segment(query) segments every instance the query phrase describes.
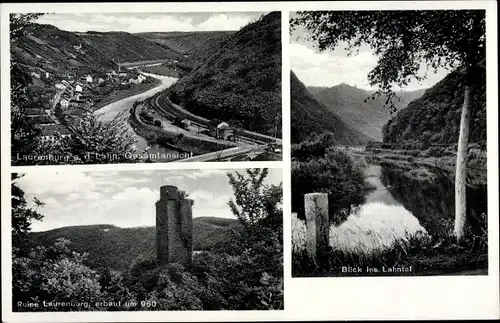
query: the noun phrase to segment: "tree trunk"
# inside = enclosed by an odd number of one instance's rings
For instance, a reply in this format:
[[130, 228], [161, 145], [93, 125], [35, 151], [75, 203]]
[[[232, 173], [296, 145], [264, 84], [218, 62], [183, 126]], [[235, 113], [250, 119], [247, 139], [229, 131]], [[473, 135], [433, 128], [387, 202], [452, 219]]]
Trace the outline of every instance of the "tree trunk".
[[467, 164], [467, 157], [469, 137], [471, 116], [470, 93], [471, 89], [468, 83], [465, 88], [464, 98], [461, 117], [459, 133], [459, 138], [457, 152], [456, 168], [455, 187], [455, 221], [454, 232], [458, 243], [463, 238], [465, 229], [466, 217], [466, 186]]

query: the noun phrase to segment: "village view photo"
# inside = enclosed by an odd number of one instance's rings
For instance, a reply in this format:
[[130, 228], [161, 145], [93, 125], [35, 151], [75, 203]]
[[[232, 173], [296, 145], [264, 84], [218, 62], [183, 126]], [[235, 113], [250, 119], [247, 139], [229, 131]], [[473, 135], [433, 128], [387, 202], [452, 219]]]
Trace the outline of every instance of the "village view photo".
[[304, 11], [291, 13], [291, 125], [292, 273], [292, 277], [349, 276], [488, 275], [486, 124], [486, 43], [485, 10], [410, 10], [376, 11]]
[[281, 14], [277, 12], [197, 12], [191, 13], [53, 13], [10, 14], [11, 96], [11, 165], [42, 165], [224, 161], [282, 161], [281, 72]]
[[219, 169], [197, 170], [82, 172], [73, 170], [12, 173], [12, 312], [128, 311], [235, 310], [283, 310], [283, 264], [282, 169], [252, 169], [224, 170]]

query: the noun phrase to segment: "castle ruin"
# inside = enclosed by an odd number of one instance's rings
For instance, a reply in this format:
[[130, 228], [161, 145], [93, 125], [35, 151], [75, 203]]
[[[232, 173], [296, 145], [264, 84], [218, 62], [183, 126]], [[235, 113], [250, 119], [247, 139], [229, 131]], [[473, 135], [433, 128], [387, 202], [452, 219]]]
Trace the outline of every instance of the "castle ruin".
[[161, 267], [169, 263], [178, 263], [184, 266], [191, 266], [192, 262], [192, 208], [193, 200], [181, 197], [176, 186], [167, 185], [160, 188], [160, 199], [156, 203], [156, 224], [157, 246], [157, 258]]

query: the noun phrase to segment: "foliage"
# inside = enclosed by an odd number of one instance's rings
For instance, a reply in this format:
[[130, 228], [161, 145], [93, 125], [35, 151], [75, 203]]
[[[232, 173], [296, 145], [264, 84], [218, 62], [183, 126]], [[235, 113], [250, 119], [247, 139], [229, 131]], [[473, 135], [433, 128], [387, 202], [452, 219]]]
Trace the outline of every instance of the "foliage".
[[[79, 237], [75, 231], [52, 233], [53, 237], [69, 236], [81, 245], [90, 246], [89, 253], [80, 254], [67, 247], [75, 244], [63, 238], [59, 238], [49, 247], [40, 246], [49, 243], [34, 239], [37, 235], [31, 234], [32, 243], [16, 244], [14, 248], [24, 249], [13, 256], [13, 297], [14, 311], [160, 310], [261, 310], [283, 309], [283, 260], [282, 211], [280, 205], [282, 201], [282, 186], [263, 186], [267, 170], [253, 170], [249, 172], [250, 179], [235, 176], [232, 182], [235, 194], [239, 196], [234, 204], [234, 210], [243, 209], [248, 214], [240, 213], [242, 221], [253, 223], [252, 227], [234, 226], [234, 222], [225, 219], [202, 218], [204, 223], [230, 230], [230, 235], [222, 237], [218, 244], [194, 257], [193, 266], [186, 268], [174, 262], [162, 267], [154, 260], [155, 240], [134, 236], [138, 240], [121, 245], [117, 242], [128, 234], [137, 232], [140, 228], [118, 230], [112, 226], [97, 226], [97, 231], [85, 226], [86, 231]], [[132, 246], [145, 244], [148, 249], [140, 250], [133, 261], [129, 258], [125, 261], [132, 266], [118, 271], [109, 267], [108, 258], [114, 255], [120, 257], [134, 253]], [[254, 187], [253, 197], [261, 201], [256, 207], [260, 209], [256, 216], [248, 216], [249, 210], [245, 206], [248, 199], [242, 196], [245, 185]], [[229, 245], [231, 250], [223, 251], [220, 245]], [[105, 235], [114, 237], [106, 242]], [[28, 304], [39, 304], [35, 309]], [[186, 197], [186, 191], [179, 194]], [[95, 245], [99, 245], [103, 250], [97, 249]], [[33, 219], [27, 218], [28, 223]]]
[[189, 74], [181, 79], [169, 89], [171, 101], [176, 104], [180, 104], [192, 113], [208, 119], [221, 119], [231, 124], [237, 124], [246, 129], [270, 135], [281, 135], [281, 28], [280, 13], [273, 12], [258, 21], [248, 25], [230, 37], [225, 43], [223, 48], [209, 57]]
[[26, 306], [19, 306], [20, 301], [22, 305], [30, 302], [39, 304], [38, 311], [77, 311], [95, 308], [94, 302], [99, 301], [101, 294], [101, 287], [98, 281], [99, 277], [96, 272], [83, 265], [84, 256], [71, 251], [67, 248], [68, 240], [60, 239], [52, 247], [46, 248], [41, 246], [31, 250], [27, 256], [13, 257], [12, 271], [13, 275], [13, 302], [14, 310], [23, 311], [27, 310]]
[[[410, 103], [408, 107], [398, 112], [383, 128], [383, 141], [389, 143], [399, 143], [426, 142], [430, 144], [454, 144], [458, 141], [461, 111], [463, 100], [463, 84], [465, 76], [463, 71], [456, 71], [451, 73], [431, 88], [420, 98]], [[481, 80], [473, 84], [471, 105], [474, 112], [471, 124], [469, 142], [486, 144], [486, 112], [485, 69], [481, 68], [479, 72]]]
[[[488, 247], [486, 230], [477, 235], [468, 230], [463, 241], [457, 244], [452, 236], [452, 226], [450, 222], [448, 237], [438, 236], [432, 236], [422, 233], [408, 234], [403, 238], [395, 239], [392, 244], [387, 247], [377, 247], [360, 250], [345, 250], [331, 247], [320, 261], [314, 261], [305, 249], [298, 248], [292, 252], [292, 277], [309, 277], [357, 275], [363, 276], [376, 275], [374, 276], [395, 275], [387, 271], [395, 267], [412, 268], [412, 272], [402, 272], [397, 275], [423, 275], [464, 274], [470, 273], [475, 274], [486, 274], [488, 266]], [[365, 271], [359, 273], [342, 273], [341, 268], [345, 266], [376, 269], [378, 271], [370, 273]]]
[[331, 132], [339, 144], [357, 145], [367, 143], [371, 139], [354, 128], [348, 126], [336, 113], [333, 109], [327, 107], [313, 98], [305, 87], [292, 71], [291, 74], [291, 143], [298, 143], [305, 140], [313, 134], [321, 134], [324, 132]]
[[368, 188], [364, 180], [364, 176], [361, 168], [353, 162], [349, 156], [343, 152], [332, 147], [335, 141], [334, 135], [328, 133], [318, 136], [313, 136], [308, 140], [292, 146], [292, 211], [298, 213], [299, 218], [304, 218], [304, 195], [310, 193], [321, 192], [328, 193], [330, 220], [338, 222], [344, 219], [346, 215], [344, 211], [348, 209], [353, 205], [361, 204], [364, 200], [365, 192]]
[[[12, 242], [15, 252], [19, 251], [17, 247], [25, 243], [29, 233], [31, 230], [31, 224], [34, 219], [39, 221], [43, 219], [43, 215], [38, 212], [36, 209], [44, 204], [35, 203], [38, 205], [34, 208], [29, 208], [28, 209], [24, 191], [16, 184], [16, 180], [25, 175], [16, 173], [11, 173], [11, 213], [12, 225], [11, 223], [12, 231]], [[36, 198], [35, 202], [38, 201]]]
[[390, 101], [396, 96], [392, 90], [393, 84], [404, 88], [412, 79], [421, 80], [426, 77], [419, 74], [420, 66], [428, 66], [435, 70], [440, 67], [452, 70], [463, 65], [467, 70], [467, 84], [472, 84], [477, 81], [476, 69], [485, 62], [485, 10], [403, 10], [399, 11], [298, 11], [298, 17], [290, 19], [292, 28], [302, 25], [308, 32], [311, 39], [321, 51], [336, 48], [340, 43], [345, 43], [350, 51], [364, 44], [368, 45], [379, 58], [377, 64], [368, 75], [369, 84], [380, 86], [374, 97], [384, 93], [387, 99], [386, 104], [394, 111], [394, 105]]

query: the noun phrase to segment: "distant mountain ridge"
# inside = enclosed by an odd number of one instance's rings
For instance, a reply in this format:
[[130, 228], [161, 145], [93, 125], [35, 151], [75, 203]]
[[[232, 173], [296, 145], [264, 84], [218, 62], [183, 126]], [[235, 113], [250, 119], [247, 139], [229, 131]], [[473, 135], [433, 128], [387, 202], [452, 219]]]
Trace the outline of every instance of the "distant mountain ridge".
[[[344, 83], [335, 86], [323, 88], [319, 87], [308, 87], [316, 99], [337, 114], [349, 127], [358, 131], [375, 141], [382, 141], [382, 128], [391, 117], [391, 114], [388, 108], [384, 106], [386, 100], [385, 96], [378, 97], [373, 100], [371, 98], [372, 92], [370, 92]], [[397, 110], [404, 108], [412, 101], [422, 96], [425, 90], [417, 90], [419, 91], [397, 92], [396, 93], [400, 100], [395, 99], [393, 101]]]
[[[92, 267], [109, 267], [118, 270], [125, 270], [135, 263], [156, 257], [156, 227], [148, 227], [122, 228], [107, 224], [97, 225], [69, 226], [41, 232], [31, 232], [29, 244], [34, 247], [39, 245], [49, 247], [59, 238], [65, 238], [71, 241], [69, 248], [80, 253], [85, 252], [89, 254], [88, 265]], [[218, 244], [223, 243], [242, 228], [240, 221], [233, 219], [210, 217], [195, 217], [193, 221], [193, 250], [208, 250]]]
[[338, 144], [349, 145], [361, 145], [373, 140], [354, 128], [349, 127], [334, 111], [317, 101], [309, 92], [293, 72], [291, 72], [291, 143], [299, 143], [310, 137], [313, 133], [320, 134], [327, 132], [332, 132]]
[[184, 54], [192, 56], [198, 56], [200, 46], [204, 52], [211, 45], [227, 39], [235, 33], [235, 31], [197, 31], [195, 32], [148, 32], [135, 34], [154, 42], [168, 47], [184, 55]]
[[116, 68], [116, 63], [146, 60], [165, 59], [178, 59], [182, 55], [168, 47], [160, 45], [140, 36], [124, 32], [70, 32], [61, 30], [54, 26], [34, 23], [30, 28], [30, 35], [13, 44], [11, 49], [13, 61], [60, 75], [80, 69], [88, 71], [112, 68]]

